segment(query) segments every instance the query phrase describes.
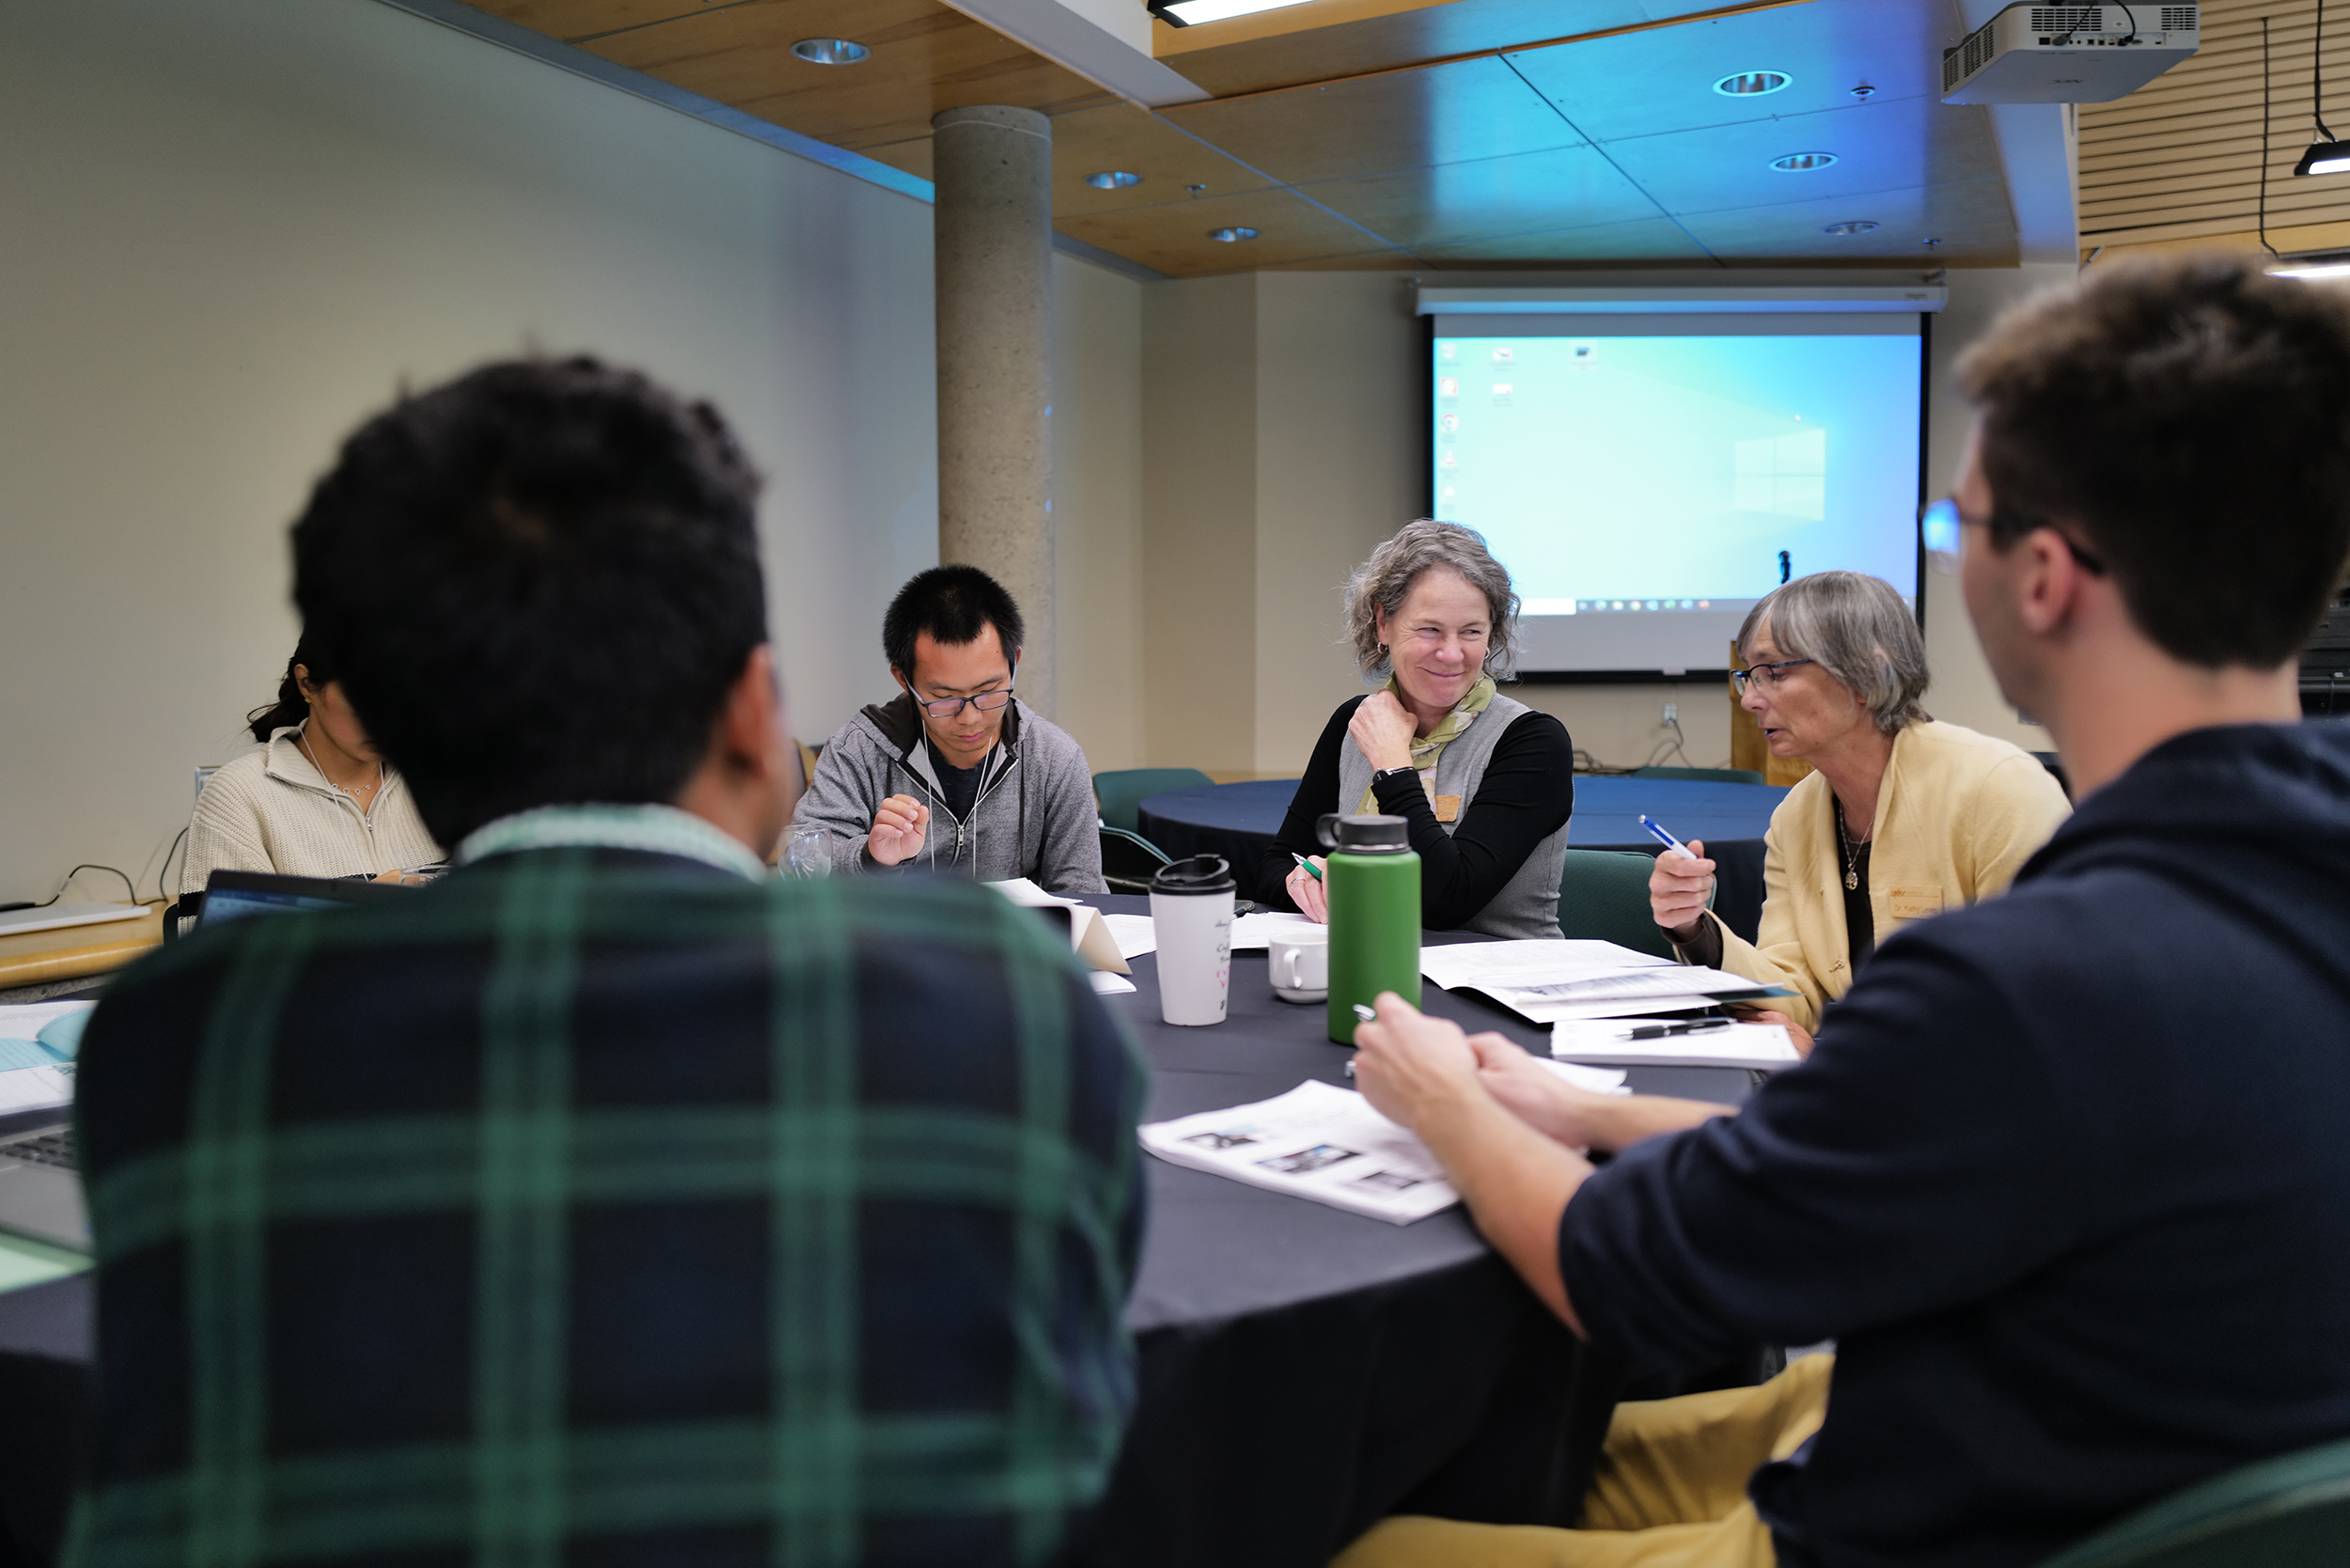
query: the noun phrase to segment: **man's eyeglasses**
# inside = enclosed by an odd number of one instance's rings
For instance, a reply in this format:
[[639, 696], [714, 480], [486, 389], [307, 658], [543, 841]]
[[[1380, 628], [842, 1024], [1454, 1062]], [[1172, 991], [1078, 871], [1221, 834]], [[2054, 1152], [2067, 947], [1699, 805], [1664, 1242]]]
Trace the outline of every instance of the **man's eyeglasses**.
[[1784, 670], [1816, 662], [1809, 657], [1767, 663], [1731, 671], [1731, 679], [1738, 694], [1743, 697], [1752, 685], [1758, 685], [1766, 691], [1775, 687]]
[[922, 711], [932, 718], [950, 720], [960, 715], [966, 704], [982, 713], [992, 713], [1001, 709], [1011, 699], [1014, 691], [1010, 687], [960, 698], [916, 699]]
[[[1945, 575], [1957, 575], [1960, 566], [1963, 519], [1955, 500], [1946, 496], [1923, 507], [1919, 513], [1920, 538], [1934, 570]], [[2105, 575], [2107, 568], [2101, 558], [2085, 549], [2062, 530], [2046, 524], [2035, 525], [2007, 512], [1995, 512], [1988, 525], [1995, 536], [2013, 540], [2044, 525], [2058, 534], [2077, 564], [2092, 574]]]

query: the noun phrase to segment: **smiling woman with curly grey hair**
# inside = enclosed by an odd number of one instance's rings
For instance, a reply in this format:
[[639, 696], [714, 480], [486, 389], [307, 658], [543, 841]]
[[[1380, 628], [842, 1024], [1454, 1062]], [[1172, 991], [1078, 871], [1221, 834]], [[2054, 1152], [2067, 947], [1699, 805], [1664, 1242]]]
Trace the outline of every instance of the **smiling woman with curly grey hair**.
[[1347, 586], [1346, 626], [1359, 669], [1382, 688], [1341, 704], [1323, 732], [1278, 837], [1259, 870], [1260, 898], [1327, 920], [1321, 882], [1293, 857], [1320, 860], [1314, 824], [1324, 812], [1378, 812], [1406, 819], [1412, 847], [1422, 858], [1422, 924], [1431, 929], [1465, 929], [1503, 937], [1558, 937], [1557, 896], [1573, 800], [1572, 744], [1560, 722], [1497, 693], [1495, 677], [1508, 674], [1519, 603], [1508, 572], [1471, 528], [1422, 518], [1399, 531], [1353, 573]]

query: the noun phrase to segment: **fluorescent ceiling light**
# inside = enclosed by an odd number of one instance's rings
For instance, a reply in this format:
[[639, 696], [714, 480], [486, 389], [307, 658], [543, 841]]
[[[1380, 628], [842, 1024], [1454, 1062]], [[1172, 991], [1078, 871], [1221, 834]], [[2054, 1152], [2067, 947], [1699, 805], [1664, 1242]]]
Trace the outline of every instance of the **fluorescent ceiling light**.
[[2323, 141], [2312, 143], [2297, 164], [2294, 171], [2296, 176], [2318, 175], [2350, 172], [2350, 142]]
[[1208, 23], [1271, 10], [1306, 2], [1302, 0], [1150, 0], [1148, 10], [1177, 26]]

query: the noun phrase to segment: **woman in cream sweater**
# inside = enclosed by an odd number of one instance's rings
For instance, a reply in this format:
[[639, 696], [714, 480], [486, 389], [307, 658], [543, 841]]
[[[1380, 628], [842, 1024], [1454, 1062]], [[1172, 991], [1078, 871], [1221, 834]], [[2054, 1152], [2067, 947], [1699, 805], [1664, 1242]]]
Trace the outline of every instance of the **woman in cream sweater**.
[[259, 748], [238, 757], [212, 774], [198, 797], [190, 827], [180, 886], [182, 895], [202, 891], [213, 870], [226, 869], [327, 878], [367, 875], [380, 881], [403, 881], [407, 873], [445, 858], [421, 820], [402, 780], [370, 743], [337, 682], [323, 672], [306, 637], [290, 658], [276, 704], [247, 716]]
[[1792, 989], [1797, 995], [1765, 1004], [1786, 1015], [1803, 1050], [1827, 1002], [1842, 996], [1872, 948], [1904, 923], [1998, 893], [2070, 812], [2061, 790], [2041, 762], [2009, 743], [1929, 717], [1919, 704], [1929, 678], [1917, 622], [1889, 584], [1863, 573], [1832, 571], [1798, 579], [1775, 590], [1751, 610], [1739, 634], [1741, 705], [1755, 716], [1775, 757], [1804, 760], [1814, 767], [1776, 809], [1766, 838], [1766, 896], [1756, 944], [1746, 943], [1705, 908], [1714, 865], [1694, 842], [1695, 859], [1660, 855], [1650, 886], [1653, 915], [1685, 960]]

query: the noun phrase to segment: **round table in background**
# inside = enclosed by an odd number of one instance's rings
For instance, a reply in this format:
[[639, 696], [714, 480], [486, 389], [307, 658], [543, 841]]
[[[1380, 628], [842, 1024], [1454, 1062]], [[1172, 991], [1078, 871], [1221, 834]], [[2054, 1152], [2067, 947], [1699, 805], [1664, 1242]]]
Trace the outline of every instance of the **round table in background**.
[[[1716, 909], [1731, 930], [1750, 942], [1756, 939], [1763, 894], [1764, 833], [1786, 788], [1731, 782], [1578, 775], [1568, 841], [1573, 848], [1655, 854], [1661, 846], [1639, 827], [1637, 817], [1645, 813], [1684, 841], [1703, 840], [1719, 866]], [[1249, 781], [1166, 792], [1147, 797], [1137, 807], [1140, 833], [1176, 860], [1208, 853], [1230, 860], [1246, 897], [1283, 822], [1298, 785], [1297, 779]]]

